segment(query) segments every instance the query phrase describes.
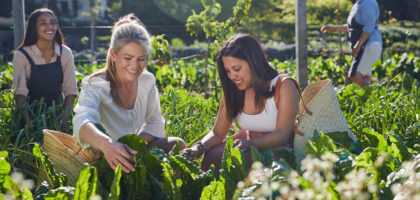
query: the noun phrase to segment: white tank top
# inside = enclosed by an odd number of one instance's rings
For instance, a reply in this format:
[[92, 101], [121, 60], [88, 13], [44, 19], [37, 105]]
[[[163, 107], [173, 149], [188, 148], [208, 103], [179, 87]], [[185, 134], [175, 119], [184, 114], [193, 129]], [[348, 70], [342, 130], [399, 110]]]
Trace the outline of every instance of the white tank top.
[[[267, 98], [265, 107], [261, 113], [253, 115], [247, 114], [243, 112], [239, 113], [236, 118], [241, 128], [251, 131], [262, 132], [270, 132], [275, 131], [276, 127], [278, 110], [277, 109], [275, 101], [274, 96], [268, 99]], [[275, 89], [276, 82], [280, 75], [271, 80], [270, 88]]]

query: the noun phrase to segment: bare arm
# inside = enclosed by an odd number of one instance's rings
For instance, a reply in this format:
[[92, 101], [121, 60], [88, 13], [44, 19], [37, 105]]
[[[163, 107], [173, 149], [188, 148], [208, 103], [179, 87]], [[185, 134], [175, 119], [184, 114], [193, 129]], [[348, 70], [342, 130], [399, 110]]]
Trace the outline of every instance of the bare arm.
[[368, 39], [370, 35], [370, 33], [368, 32], [362, 32], [362, 34], [358, 41], [357, 42], [351, 53], [352, 57], [356, 57], [358, 54], [361, 48], [365, 43]]
[[[251, 144], [260, 149], [264, 149], [270, 147], [278, 146], [283, 145], [287, 143], [294, 126], [295, 119], [298, 111], [298, 102], [297, 89], [295, 85], [292, 80], [285, 80], [280, 87], [275, 89], [279, 89], [279, 99], [277, 105], [279, 111], [277, 116], [276, 125], [276, 130], [273, 132], [264, 136], [253, 139], [249, 141]], [[238, 148], [241, 148], [241, 146], [238, 142]]]
[[64, 106], [63, 104], [64, 110], [62, 117], [61, 129], [65, 132], [68, 132], [68, 120], [71, 112], [73, 108], [73, 105], [76, 98], [76, 95], [67, 95], [64, 100]]
[[332, 32], [336, 31], [341, 32], [345, 32], [345, 33], [349, 31], [348, 28], [349, 27], [345, 24], [343, 25], [326, 25], [324, 26], [319, 30], [323, 33]]
[[149, 144], [156, 139], [158, 138], [150, 134], [145, 132], [142, 132], [138, 134], [140, 138], [141, 137], [143, 139]]
[[91, 122], [86, 122], [88, 123], [83, 124], [79, 130], [79, 135], [80, 139], [103, 152], [104, 155], [109, 165], [113, 170], [120, 163], [124, 172], [128, 173], [135, 170], [133, 165], [134, 161], [131, 156], [132, 154], [136, 154], [137, 152], [131, 149], [127, 146], [111, 139], [111, 138], [102, 132]]

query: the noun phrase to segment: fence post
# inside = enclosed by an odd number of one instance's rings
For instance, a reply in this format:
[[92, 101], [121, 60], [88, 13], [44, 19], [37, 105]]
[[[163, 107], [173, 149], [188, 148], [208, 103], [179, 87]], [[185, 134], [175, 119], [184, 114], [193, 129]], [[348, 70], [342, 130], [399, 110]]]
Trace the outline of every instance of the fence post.
[[16, 48], [21, 42], [23, 40], [25, 28], [25, 21], [24, 4], [24, 0], [13, 0], [12, 5], [12, 11], [14, 23], [13, 21], [14, 40], [14, 48]]
[[306, 8], [306, 0], [295, 0], [295, 14], [296, 18], [295, 23], [295, 27], [296, 49], [296, 66], [297, 78], [300, 86], [303, 90], [307, 85], [308, 80], [307, 63], [307, 45], [308, 41], [307, 36], [307, 31]]

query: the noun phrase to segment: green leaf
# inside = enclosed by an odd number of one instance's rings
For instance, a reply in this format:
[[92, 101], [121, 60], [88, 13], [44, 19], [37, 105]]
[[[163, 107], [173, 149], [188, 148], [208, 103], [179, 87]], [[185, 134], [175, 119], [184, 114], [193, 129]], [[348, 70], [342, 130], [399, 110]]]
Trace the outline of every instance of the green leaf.
[[405, 161], [411, 158], [412, 158], [412, 156], [409, 152], [408, 149], [402, 140], [402, 139], [399, 135], [392, 133], [386, 133], [387, 137], [388, 136], [391, 143], [391, 146], [388, 146], [388, 152], [389, 152], [396, 158], [401, 162]]
[[60, 187], [49, 191], [48, 192], [44, 197], [43, 195], [43, 199], [48, 200], [68, 200], [73, 199], [74, 192], [74, 188], [72, 187]]
[[111, 188], [111, 192], [109, 198], [109, 200], [119, 200], [120, 192], [120, 184], [121, 174], [122, 176], [121, 164], [118, 164], [116, 168], [115, 169], [114, 177]]
[[200, 200], [225, 200], [226, 198], [224, 184], [222, 181], [213, 181], [207, 186], [203, 189]]
[[356, 160], [355, 167], [358, 168], [365, 168], [367, 172], [373, 173], [375, 170], [374, 162], [376, 159], [378, 155], [378, 149], [373, 147], [368, 147], [358, 156], [356, 157], [355, 162]]
[[91, 172], [92, 176], [89, 186], [88, 195], [88, 199], [90, 199], [97, 194], [98, 188], [98, 180], [97, 169], [94, 167], [89, 167], [91, 168]]
[[74, 197], [74, 199], [88, 199], [88, 193], [90, 182], [89, 182], [91, 175], [90, 168], [91, 167], [87, 166], [80, 172], [75, 188]]
[[285, 147], [285, 148], [279, 151], [274, 154], [274, 158], [278, 158], [283, 159], [288, 163], [288, 165], [294, 169], [297, 169], [297, 165], [295, 155], [293, 151], [293, 148]]
[[20, 190], [21, 194], [21, 198], [25, 200], [33, 200], [33, 198], [32, 194], [30, 190], [26, 188], [24, 188]]
[[9, 174], [11, 170], [11, 166], [6, 159], [7, 159], [7, 153], [6, 151], [6, 156], [3, 156], [3, 154], [0, 158], [0, 176], [3, 175], [7, 175]]
[[387, 141], [386, 141], [384, 136], [376, 132], [372, 129], [363, 128], [363, 132], [370, 143], [370, 146], [373, 147], [377, 147], [377, 148], [379, 152], [383, 152], [387, 150], [387, 145], [388, 147]]
[[350, 149], [354, 147], [356, 145], [352, 138], [348, 135], [348, 132], [330, 132], [325, 134], [331, 138], [336, 146], [345, 148]]
[[223, 154], [221, 169], [221, 180], [224, 180], [225, 186], [226, 197], [231, 199], [236, 189], [236, 186], [238, 182], [243, 180], [247, 175], [248, 171], [246, 160], [244, 155], [242, 157], [242, 152], [238, 149], [233, 147], [233, 140], [229, 137], [228, 137], [224, 151], [224, 156]]
[[174, 199], [182, 199], [180, 188], [178, 187], [177, 182], [174, 176], [174, 173], [171, 167], [168, 163], [164, 162], [161, 163], [161, 164], [163, 168], [163, 180], [161, 184], [162, 184], [163, 191], [165, 192], [167, 196], [171, 197]]
[[33, 155], [39, 159], [44, 170], [48, 178], [48, 182], [51, 187], [51, 188], [55, 189], [56, 188], [65, 186], [67, 184], [67, 180], [66, 176], [62, 174], [58, 174], [55, 170], [52, 163], [48, 160], [48, 156], [44, 153], [41, 150], [41, 149], [38, 144], [35, 144], [33, 148]]
[[334, 141], [325, 134], [321, 132], [314, 131], [313, 137], [305, 144], [305, 150], [307, 154], [312, 154], [318, 156], [319, 156], [325, 153], [326, 152], [330, 152], [334, 153], [338, 149], [334, 143]]

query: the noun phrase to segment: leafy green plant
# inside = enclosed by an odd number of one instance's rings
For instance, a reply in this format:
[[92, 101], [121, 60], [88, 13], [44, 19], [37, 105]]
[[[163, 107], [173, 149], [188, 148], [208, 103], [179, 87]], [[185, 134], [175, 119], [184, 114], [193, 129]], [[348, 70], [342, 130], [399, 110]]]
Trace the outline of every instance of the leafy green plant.
[[[33, 199], [32, 193], [31, 193], [30, 189], [32, 189], [30, 185], [28, 189], [28, 184], [25, 184], [26, 180], [23, 180], [23, 175], [18, 172], [14, 172], [14, 174], [10, 174], [12, 170], [11, 166], [7, 160], [8, 158], [8, 153], [5, 151], [0, 151], [0, 199], [6, 199], [4, 198], [13, 199], [26, 199], [30, 200]], [[34, 185], [32, 180], [28, 180], [32, 182], [32, 187]]]

